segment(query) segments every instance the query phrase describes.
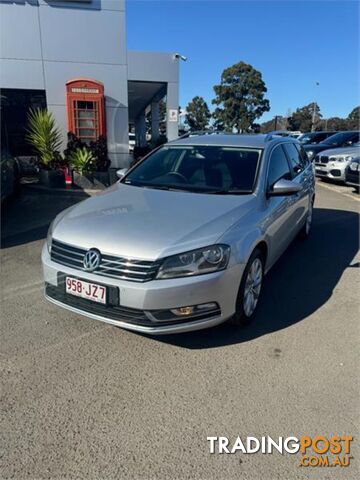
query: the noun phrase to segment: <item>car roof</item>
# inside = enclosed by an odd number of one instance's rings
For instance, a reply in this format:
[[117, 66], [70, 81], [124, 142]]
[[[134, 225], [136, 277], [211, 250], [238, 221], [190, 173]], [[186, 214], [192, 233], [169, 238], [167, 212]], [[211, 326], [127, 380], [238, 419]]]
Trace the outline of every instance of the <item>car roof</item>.
[[195, 146], [201, 145], [206, 146], [221, 146], [238, 147], [261, 148], [265, 148], [269, 143], [284, 142], [296, 142], [296, 139], [289, 137], [283, 137], [274, 135], [258, 134], [213, 134], [211, 135], [201, 135], [183, 138], [169, 142], [167, 145], [176, 146], [184, 146], [188, 145]]

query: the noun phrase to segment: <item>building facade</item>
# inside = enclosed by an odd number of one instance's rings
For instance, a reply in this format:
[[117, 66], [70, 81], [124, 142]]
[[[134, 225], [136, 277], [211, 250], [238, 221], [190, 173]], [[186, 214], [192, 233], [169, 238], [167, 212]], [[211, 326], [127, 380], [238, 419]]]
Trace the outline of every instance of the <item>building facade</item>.
[[64, 1], [42, 0], [0, 0], [0, 75], [2, 130], [2, 141], [7, 143], [14, 154], [25, 154], [26, 144], [24, 137], [28, 107], [45, 107], [52, 111], [63, 134], [63, 145], [65, 149], [67, 132], [72, 131], [86, 142], [103, 134], [107, 138], [109, 157], [114, 168], [123, 167], [129, 165], [129, 125], [134, 125], [137, 145], [143, 146], [146, 141], [145, 112], [151, 112], [151, 134], [154, 141], [159, 134], [159, 102], [164, 99], [166, 107], [166, 134], [169, 140], [176, 138], [178, 133], [178, 122], [179, 60], [176, 54], [130, 51], [126, 49], [125, 0], [72, 0]]

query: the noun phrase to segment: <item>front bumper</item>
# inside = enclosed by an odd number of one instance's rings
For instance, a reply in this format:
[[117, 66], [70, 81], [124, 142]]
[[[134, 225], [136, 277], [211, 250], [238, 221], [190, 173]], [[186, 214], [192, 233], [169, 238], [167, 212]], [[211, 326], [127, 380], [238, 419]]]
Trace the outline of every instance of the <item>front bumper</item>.
[[345, 181], [345, 170], [347, 165], [341, 164], [334, 164], [330, 163], [326, 164], [315, 163], [315, 176], [322, 178], [326, 178], [338, 181]]
[[[61, 265], [52, 261], [45, 244], [42, 253], [44, 280], [47, 287], [45, 295], [49, 301], [73, 312], [127, 329], [143, 333], [154, 334], [164, 334], [185, 332], [202, 329], [217, 325], [225, 321], [234, 314], [237, 295], [243, 269], [243, 265], [235, 265], [225, 270], [215, 273], [185, 278], [158, 280], [140, 283], [105, 277]], [[59, 279], [62, 274], [68, 275], [117, 289], [119, 296], [119, 302], [116, 319], [113, 314], [107, 314], [106, 309], [99, 310], [86, 308], [80, 303], [68, 302], [65, 297], [55, 295], [53, 287], [61, 287]], [[201, 304], [215, 302], [220, 308], [208, 318], [194, 319], [181, 317], [177, 320], [164, 322], [154, 319], [146, 323], [127, 318], [127, 310], [145, 312], [147, 317], [151, 319], [151, 312]], [[126, 314], [121, 319], [121, 308]]]

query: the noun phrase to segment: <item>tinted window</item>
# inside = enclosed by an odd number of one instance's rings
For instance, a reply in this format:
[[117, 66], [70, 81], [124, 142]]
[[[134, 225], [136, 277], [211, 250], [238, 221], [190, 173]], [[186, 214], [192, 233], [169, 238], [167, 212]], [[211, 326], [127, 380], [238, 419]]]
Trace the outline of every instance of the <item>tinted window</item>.
[[250, 193], [254, 186], [261, 150], [233, 147], [180, 145], [178, 146], [165, 146], [153, 153], [125, 177], [124, 183], [145, 187], [162, 188], [167, 187], [190, 191], [233, 193]]
[[277, 146], [273, 151], [270, 158], [269, 168], [268, 175], [268, 187], [271, 188], [278, 180], [282, 179], [291, 180], [292, 176], [286, 156], [281, 146]]
[[348, 140], [354, 135], [353, 133], [345, 132], [339, 132], [327, 138], [323, 143], [327, 145], [334, 145], [336, 146], [341, 145]]
[[346, 139], [345, 144], [348, 145], [352, 145], [358, 142], [359, 142], [359, 133], [354, 133], [356, 134], [353, 134], [350, 138]]
[[308, 164], [309, 164], [309, 159], [305, 151], [301, 145], [297, 144], [295, 145], [299, 152], [302, 164], [305, 169]]
[[288, 143], [283, 145], [283, 147], [285, 150], [288, 156], [290, 163], [292, 169], [295, 175], [299, 174], [304, 169], [304, 165], [299, 152], [295, 145], [291, 143]]

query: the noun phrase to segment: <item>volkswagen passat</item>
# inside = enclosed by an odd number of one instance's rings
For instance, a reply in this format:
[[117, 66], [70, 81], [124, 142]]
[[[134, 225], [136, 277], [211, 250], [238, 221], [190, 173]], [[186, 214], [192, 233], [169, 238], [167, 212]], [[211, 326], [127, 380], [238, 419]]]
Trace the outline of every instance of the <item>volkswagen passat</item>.
[[254, 317], [262, 289], [263, 277], [298, 233], [306, 238], [310, 231], [315, 190], [313, 167], [299, 143], [294, 139], [261, 135], [207, 135], [177, 140], [167, 144], [150, 154], [126, 173], [119, 171], [120, 181], [104, 192], [64, 211], [51, 224], [42, 254], [46, 298], [55, 304], [77, 313], [135, 331], [158, 334], [191, 331], [216, 325], [229, 319], [236, 325], [246, 324]]

